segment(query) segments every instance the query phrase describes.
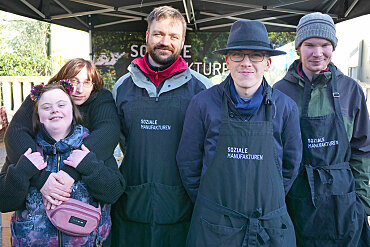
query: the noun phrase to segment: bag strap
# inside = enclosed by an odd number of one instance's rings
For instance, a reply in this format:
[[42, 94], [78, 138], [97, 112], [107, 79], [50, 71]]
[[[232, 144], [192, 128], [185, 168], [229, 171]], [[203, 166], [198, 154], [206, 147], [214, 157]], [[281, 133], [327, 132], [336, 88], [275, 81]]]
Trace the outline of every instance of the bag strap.
[[43, 151], [42, 147], [38, 144], [36, 144], [36, 151], [40, 153], [43, 158], [44, 154], [43, 156]]

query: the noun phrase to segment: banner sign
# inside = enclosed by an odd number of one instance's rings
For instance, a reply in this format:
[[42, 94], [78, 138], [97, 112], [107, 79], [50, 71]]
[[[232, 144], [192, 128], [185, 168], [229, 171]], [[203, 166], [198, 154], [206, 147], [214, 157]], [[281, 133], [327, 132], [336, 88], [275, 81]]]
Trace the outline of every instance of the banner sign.
[[[147, 49], [145, 43], [145, 33], [131, 32], [96, 32], [92, 33], [93, 58], [95, 63], [103, 75], [106, 84], [112, 84], [121, 76], [128, 72], [127, 69], [132, 60], [145, 54]], [[187, 34], [184, 47], [181, 53], [181, 55], [185, 60], [190, 68], [210, 78], [217, 75], [226, 76], [228, 72], [225, 60], [223, 56], [211, 53], [215, 50], [226, 46], [228, 36], [228, 32], [221, 32], [217, 33], [209, 32], [204, 32], [200, 33], [191, 33]]]

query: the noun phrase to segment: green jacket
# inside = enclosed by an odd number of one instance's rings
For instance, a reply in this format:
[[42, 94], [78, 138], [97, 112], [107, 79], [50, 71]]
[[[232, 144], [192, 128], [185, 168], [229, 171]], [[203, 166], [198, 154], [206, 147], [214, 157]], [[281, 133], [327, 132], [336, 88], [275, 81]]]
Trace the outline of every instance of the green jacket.
[[[369, 183], [370, 179], [370, 123], [365, 96], [361, 87], [356, 81], [351, 78], [344, 75], [341, 71], [337, 69], [336, 74], [341, 108], [347, 134], [351, 147], [351, 152], [350, 164], [355, 180], [357, 194], [361, 200], [365, 208], [367, 215], [370, 215], [370, 187]], [[312, 88], [311, 99], [309, 103], [308, 114], [309, 117], [322, 116], [332, 113], [333, 109], [330, 102], [327, 91], [327, 84], [331, 78], [331, 71], [315, 74], [312, 79]], [[302, 69], [299, 60], [296, 60], [290, 67], [288, 72], [285, 77], [274, 85], [274, 87], [291, 97], [298, 105], [300, 115], [302, 111], [304, 85], [304, 79], [301, 73], [296, 72], [299, 65], [302, 72]]]

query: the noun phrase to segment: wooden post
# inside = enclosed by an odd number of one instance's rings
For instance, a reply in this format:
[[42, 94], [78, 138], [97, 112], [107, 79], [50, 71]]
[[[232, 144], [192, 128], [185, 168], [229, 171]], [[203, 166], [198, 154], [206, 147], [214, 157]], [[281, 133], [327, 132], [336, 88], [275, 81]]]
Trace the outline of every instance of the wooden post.
[[10, 222], [11, 216], [13, 213], [14, 212], [10, 212], [8, 213], [3, 213], [1, 214], [2, 222], [1, 226], [2, 234], [2, 247], [11, 247], [11, 237]]
[[14, 81], [13, 79], [13, 100], [14, 104], [13, 106], [14, 108], [12, 110], [16, 111], [20, 106], [22, 102], [22, 91], [21, 84], [20, 80], [15, 79]]
[[29, 95], [32, 87], [32, 83], [29, 81], [24, 81], [23, 84], [23, 94], [24, 98], [23, 100]]
[[2, 86], [4, 98], [3, 101], [4, 101], [4, 105], [7, 111], [13, 110], [12, 109], [12, 96], [13, 98], [11, 91], [11, 82], [7, 80], [4, 80], [3, 83], [3, 88]]

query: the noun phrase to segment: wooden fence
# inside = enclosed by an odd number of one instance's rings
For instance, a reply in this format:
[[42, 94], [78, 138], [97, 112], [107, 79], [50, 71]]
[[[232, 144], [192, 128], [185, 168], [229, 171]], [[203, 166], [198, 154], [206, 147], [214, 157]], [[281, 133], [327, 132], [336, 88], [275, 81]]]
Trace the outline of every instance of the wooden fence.
[[[44, 76], [0, 76], [0, 106], [5, 106], [9, 118], [11, 118], [20, 106], [23, 101], [27, 96], [30, 92], [33, 85], [41, 84], [42, 83], [46, 84], [50, 77]], [[370, 83], [360, 82], [359, 83], [363, 89], [368, 105], [368, 109], [370, 109]]]
[[46, 84], [50, 77], [36, 76], [24, 77], [26, 76], [2, 76], [0, 79], [0, 105], [5, 107], [9, 120], [14, 114], [20, 106], [23, 101], [28, 95], [33, 85], [44, 83]]

